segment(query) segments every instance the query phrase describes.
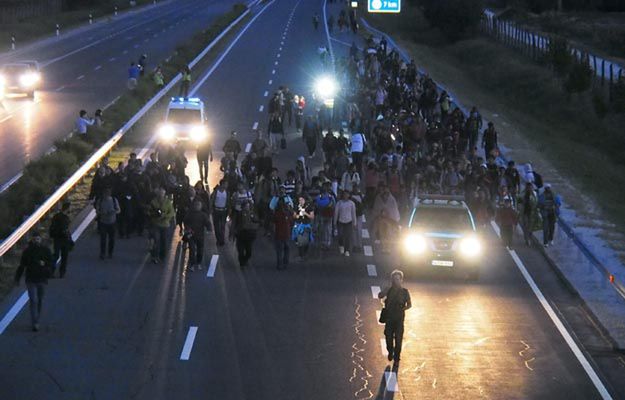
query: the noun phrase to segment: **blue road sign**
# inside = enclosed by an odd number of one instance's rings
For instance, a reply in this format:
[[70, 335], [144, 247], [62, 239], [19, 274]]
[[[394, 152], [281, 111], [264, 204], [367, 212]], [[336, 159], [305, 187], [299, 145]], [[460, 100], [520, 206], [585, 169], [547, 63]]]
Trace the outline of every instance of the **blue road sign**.
[[368, 11], [372, 13], [399, 13], [401, 10], [401, 0], [368, 0]]

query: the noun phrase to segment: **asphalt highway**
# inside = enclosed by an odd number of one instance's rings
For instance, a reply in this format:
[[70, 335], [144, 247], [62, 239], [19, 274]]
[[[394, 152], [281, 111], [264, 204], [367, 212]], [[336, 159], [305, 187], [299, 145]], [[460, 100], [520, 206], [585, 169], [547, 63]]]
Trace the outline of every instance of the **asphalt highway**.
[[[381, 305], [374, 295], [388, 283], [389, 273], [399, 265], [395, 254], [383, 255], [371, 239], [365, 239], [365, 253], [343, 258], [336, 249], [326, 252], [313, 251], [309, 260], [296, 263], [292, 246], [292, 262], [284, 272], [276, 270], [272, 242], [259, 234], [249, 268], [239, 269], [233, 244], [218, 248], [212, 235], [207, 236], [204, 270], [192, 272], [185, 270], [178, 234], [172, 237], [172, 250], [163, 266], [149, 263], [145, 238], [120, 239], [113, 260], [97, 260], [98, 238], [92, 225], [72, 252], [67, 279], [50, 281], [40, 332], [31, 333], [27, 308], [23, 309], [0, 337], [0, 399], [197, 399], [204, 398], [226, 400], [315, 399], [596, 399], [602, 396], [521, 272], [518, 262], [525, 266], [556, 311], [560, 319], [578, 305], [536, 251], [520, 248], [513, 254], [503, 248], [492, 230], [485, 232], [486, 257], [478, 283], [445, 274], [425, 277], [409, 272], [405, 283], [412, 296], [413, 309], [408, 310], [401, 365], [393, 371], [382, 349], [383, 327], [376, 322]], [[255, 9], [256, 19], [195, 93], [205, 100], [217, 151], [234, 128], [243, 146], [253, 140], [252, 126], [265, 128], [267, 96], [282, 84], [309, 98], [311, 85], [321, 68], [315, 49], [326, 42], [325, 31], [313, 31], [311, 17], [323, 7], [320, 0], [280, 0], [264, 2]], [[590, 361], [590, 369], [619, 397], [623, 373], [583, 351]], [[305, 150], [293, 127], [288, 132], [288, 148], [273, 159], [283, 174]], [[589, 322], [575, 321], [574, 345], [594, 335]], [[192, 151], [188, 171], [193, 183], [199, 178]], [[217, 157], [211, 166], [211, 188], [218, 179]], [[321, 167], [319, 156], [311, 161], [312, 168]], [[338, 57], [348, 48], [334, 47]], [[336, 3], [328, 11], [338, 14]]]
[[68, 135], [73, 130], [79, 109], [86, 109], [91, 117], [97, 108], [103, 109], [112, 102], [126, 90], [127, 70], [131, 61], [137, 61], [142, 54], [148, 55], [148, 70], [172, 54], [176, 46], [210, 25], [213, 20], [230, 9], [238, 1], [234, 0], [173, 0], [122, 16], [81, 29], [77, 32], [22, 49], [0, 55], [0, 64], [28, 60], [37, 60], [43, 68], [43, 88], [36, 92], [34, 100], [11, 95], [0, 103], [0, 185], [5, 183], [21, 171], [26, 162], [39, 157], [51, 148], [55, 141]]

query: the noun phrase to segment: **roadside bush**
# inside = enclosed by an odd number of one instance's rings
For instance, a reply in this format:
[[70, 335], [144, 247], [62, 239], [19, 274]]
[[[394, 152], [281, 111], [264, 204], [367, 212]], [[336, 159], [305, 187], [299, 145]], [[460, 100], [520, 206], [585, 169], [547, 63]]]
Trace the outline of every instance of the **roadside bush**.
[[561, 37], [552, 37], [549, 41], [549, 46], [547, 50], [546, 57], [547, 62], [552, 66], [557, 75], [562, 76], [566, 75], [573, 61], [573, 57], [570, 52], [567, 40]]
[[425, 16], [433, 26], [438, 28], [451, 40], [455, 41], [464, 37], [473, 32], [481, 20], [483, 8], [483, 0], [448, 0], [444, 1], [438, 0], [422, 0], [421, 3], [423, 7]]
[[613, 87], [612, 92], [612, 105], [615, 112], [620, 113], [625, 113], [625, 78], [620, 78]]
[[593, 72], [588, 62], [586, 59], [578, 60], [576, 59], [571, 66], [566, 80], [564, 84], [565, 91], [570, 94], [583, 92], [589, 89], [591, 85]]

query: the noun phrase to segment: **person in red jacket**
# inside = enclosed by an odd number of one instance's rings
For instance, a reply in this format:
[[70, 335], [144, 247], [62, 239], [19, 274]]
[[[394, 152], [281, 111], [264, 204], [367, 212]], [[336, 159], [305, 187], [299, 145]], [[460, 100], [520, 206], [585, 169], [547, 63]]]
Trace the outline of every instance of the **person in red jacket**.
[[512, 245], [514, 228], [518, 221], [518, 213], [511, 207], [511, 198], [505, 198], [504, 202], [504, 206], [497, 211], [496, 220], [499, 226], [502, 240], [507, 249], [511, 249]]
[[274, 213], [274, 238], [277, 261], [276, 266], [278, 270], [285, 269], [289, 262], [289, 244], [291, 237], [293, 222], [293, 212], [288, 205], [283, 199], [279, 199], [278, 204]]

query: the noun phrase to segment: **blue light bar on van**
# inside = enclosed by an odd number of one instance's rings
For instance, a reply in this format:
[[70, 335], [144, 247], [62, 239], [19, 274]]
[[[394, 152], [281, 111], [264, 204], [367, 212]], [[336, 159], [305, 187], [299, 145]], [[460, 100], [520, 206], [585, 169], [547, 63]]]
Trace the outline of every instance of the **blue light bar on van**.
[[196, 103], [200, 103], [201, 101], [200, 99], [195, 97], [193, 98], [176, 97], [172, 97], [171, 100], [174, 102], [185, 102]]

